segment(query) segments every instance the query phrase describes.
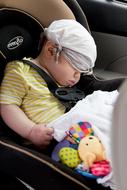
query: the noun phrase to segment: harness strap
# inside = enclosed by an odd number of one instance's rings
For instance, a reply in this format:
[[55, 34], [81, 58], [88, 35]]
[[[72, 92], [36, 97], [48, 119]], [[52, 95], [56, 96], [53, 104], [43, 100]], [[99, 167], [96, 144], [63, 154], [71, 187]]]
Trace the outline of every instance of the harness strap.
[[30, 61], [28, 60], [22, 60], [22, 62], [29, 65], [34, 68], [45, 81], [47, 84], [48, 88], [53, 95], [58, 98], [65, 107], [66, 108], [65, 112], [69, 111], [76, 103], [79, 100], [85, 97], [85, 96], [84, 92], [80, 90], [76, 87], [71, 88], [65, 87], [58, 87], [58, 86], [52, 78], [42, 69]]
[[54, 94], [56, 89], [58, 88], [57, 84], [52, 80], [54, 79], [50, 79], [52, 78], [43, 70], [41, 68], [30, 61], [28, 60], [22, 60], [22, 62], [27, 64], [34, 68], [45, 81], [46, 82], [48, 87], [50, 91]]

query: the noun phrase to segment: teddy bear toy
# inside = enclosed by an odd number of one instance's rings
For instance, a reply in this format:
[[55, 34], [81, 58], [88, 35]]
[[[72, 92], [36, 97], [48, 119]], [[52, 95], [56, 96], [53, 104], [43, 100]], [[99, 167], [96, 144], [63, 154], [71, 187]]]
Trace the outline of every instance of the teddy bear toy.
[[106, 160], [106, 156], [104, 147], [102, 143], [101, 142], [98, 137], [94, 136], [90, 135], [92, 136], [87, 136], [82, 139], [81, 140], [78, 147], [78, 151], [80, 159], [82, 160], [84, 165], [87, 167], [91, 167], [94, 162], [103, 161], [101, 160]]

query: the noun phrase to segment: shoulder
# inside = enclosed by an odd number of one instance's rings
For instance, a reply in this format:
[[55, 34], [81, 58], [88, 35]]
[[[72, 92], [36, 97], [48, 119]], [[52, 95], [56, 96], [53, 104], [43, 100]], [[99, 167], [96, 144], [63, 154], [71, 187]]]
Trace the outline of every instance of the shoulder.
[[30, 70], [30, 66], [26, 64], [24, 64], [22, 60], [16, 60], [9, 62], [6, 67], [5, 72], [11, 71], [24, 72], [28, 72]]

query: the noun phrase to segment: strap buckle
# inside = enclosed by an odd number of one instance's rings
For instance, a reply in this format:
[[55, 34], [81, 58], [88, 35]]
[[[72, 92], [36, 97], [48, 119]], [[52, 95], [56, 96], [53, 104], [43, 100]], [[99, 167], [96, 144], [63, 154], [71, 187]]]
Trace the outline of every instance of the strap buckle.
[[76, 87], [71, 88], [65, 87], [60, 87], [56, 89], [55, 92], [55, 96], [59, 99], [63, 101], [71, 102], [75, 103], [80, 100], [84, 98], [85, 97], [85, 93], [81, 90]]

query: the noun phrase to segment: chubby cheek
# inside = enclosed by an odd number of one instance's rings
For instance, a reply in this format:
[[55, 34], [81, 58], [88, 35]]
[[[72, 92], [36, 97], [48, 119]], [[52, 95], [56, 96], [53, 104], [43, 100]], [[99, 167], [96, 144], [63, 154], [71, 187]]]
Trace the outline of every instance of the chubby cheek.
[[68, 85], [67, 80], [68, 82], [67, 75], [63, 73], [62, 73], [58, 76], [57, 77], [57, 81], [59, 84], [59, 85], [63, 86], [67, 86]]
[[[72, 86], [76, 84], [76, 82], [77, 84], [80, 79], [80, 74], [76, 74], [76, 76], [71, 70], [70, 73], [68, 69], [68, 72], [62, 72], [57, 75], [57, 81], [60, 85], [65, 86], [69, 86], [69, 85]], [[71, 81], [71, 85], [70, 84]]]
[[52, 73], [53, 77], [58, 84], [62, 86], [65, 86], [66, 85], [67, 77], [66, 73], [61, 70], [57, 70]]

